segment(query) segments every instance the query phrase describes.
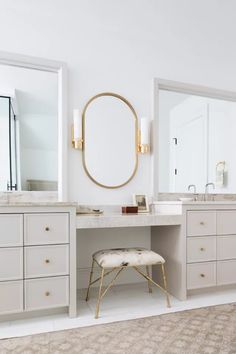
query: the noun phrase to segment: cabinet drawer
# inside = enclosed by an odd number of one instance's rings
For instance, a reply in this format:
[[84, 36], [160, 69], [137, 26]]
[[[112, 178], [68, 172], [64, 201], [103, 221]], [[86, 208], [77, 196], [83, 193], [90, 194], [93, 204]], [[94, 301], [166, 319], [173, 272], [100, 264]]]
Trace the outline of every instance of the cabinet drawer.
[[25, 310], [37, 310], [49, 308], [58, 307], [68, 306], [69, 302], [69, 277], [56, 277], [54, 278], [43, 278], [39, 279], [25, 280]]
[[0, 247], [22, 246], [23, 244], [23, 215], [19, 214], [3, 214], [1, 215], [0, 216]]
[[25, 245], [33, 245], [52, 244], [69, 243], [69, 215], [66, 213], [49, 213], [45, 214], [41, 213], [42, 214], [27, 214], [24, 216], [25, 226]]
[[69, 245], [54, 245], [52, 246], [43, 246], [25, 247], [24, 267], [25, 271], [25, 278], [46, 277], [52, 276], [65, 275], [69, 274]]
[[0, 281], [14, 280], [18, 280], [23, 279], [23, 247], [19, 247], [15, 248], [11, 247], [12, 248], [0, 248]]
[[189, 237], [187, 240], [187, 262], [189, 263], [196, 262], [211, 261], [216, 260], [216, 236], [206, 236], [204, 237]]
[[230, 260], [228, 261], [218, 261], [217, 264], [217, 285], [223, 285], [236, 283], [236, 260]]
[[217, 234], [220, 235], [232, 234], [236, 234], [236, 211], [228, 210], [226, 211], [221, 211], [217, 212]]
[[216, 212], [214, 211], [191, 211], [187, 213], [187, 236], [199, 236], [216, 235]]
[[236, 258], [236, 235], [230, 235], [226, 236], [218, 236], [217, 239], [217, 259], [220, 260], [224, 260]]
[[216, 284], [216, 262], [207, 262], [203, 263], [198, 263], [188, 264], [187, 267], [187, 288], [188, 290], [208, 287], [215, 286]]
[[3, 282], [0, 283], [0, 314], [6, 314], [11, 313], [22, 312], [23, 310], [23, 280], [19, 281]]

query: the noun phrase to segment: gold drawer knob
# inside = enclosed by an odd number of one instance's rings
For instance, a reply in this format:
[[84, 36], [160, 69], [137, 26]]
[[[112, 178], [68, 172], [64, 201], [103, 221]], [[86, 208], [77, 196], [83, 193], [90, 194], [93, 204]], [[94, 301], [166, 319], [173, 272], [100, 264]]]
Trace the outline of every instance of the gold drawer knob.
[[204, 225], [204, 222], [202, 221], [201, 220], [200, 225]]
[[50, 229], [47, 225], [45, 228], [45, 231], [50, 231]]
[[205, 251], [205, 249], [206, 248], [202, 247], [201, 246], [200, 251]]
[[46, 264], [49, 264], [50, 262], [49, 258], [48, 260], [47, 258], [45, 261]]
[[204, 275], [203, 273], [199, 275], [203, 278], [205, 277], [205, 274]]
[[48, 290], [46, 293], [45, 291], [45, 296], [48, 296], [46, 297], [50, 296], [50, 292]]

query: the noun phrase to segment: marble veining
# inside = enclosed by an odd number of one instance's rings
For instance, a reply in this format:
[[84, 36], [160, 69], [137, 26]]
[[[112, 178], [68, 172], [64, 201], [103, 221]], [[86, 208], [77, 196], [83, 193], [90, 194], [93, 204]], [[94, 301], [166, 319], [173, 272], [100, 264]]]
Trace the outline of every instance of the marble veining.
[[26, 202], [30, 203], [31, 201], [32, 203], [39, 202], [57, 202], [58, 200], [58, 194], [57, 192], [49, 191], [38, 192], [30, 191], [24, 191], [20, 192], [16, 191], [9, 192], [0, 192], [0, 204], [24, 203]]
[[[180, 197], [181, 198], [186, 198], [193, 197], [193, 194], [189, 193], [158, 193], [156, 200], [161, 201], [178, 201]], [[236, 194], [210, 194], [210, 192], [207, 196], [211, 201], [214, 197], [214, 201], [228, 201], [226, 202], [232, 201], [236, 201]], [[204, 194], [200, 193], [199, 195], [198, 193], [198, 199], [199, 201], [203, 201], [204, 197]]]
[[105, 228], [124, 227], [137, 227], [169, 225], [181, 225], [182, 221], [182, 215], [176, 214], [169, 214], [171, 215], [163, 214], [157, 214], [153, 213], [147, 214], [136, 214], [128, 215], [130, 214], [112, 213], [105, 213], [101, 215], [77, 215], [76, 220], [77, 229]]

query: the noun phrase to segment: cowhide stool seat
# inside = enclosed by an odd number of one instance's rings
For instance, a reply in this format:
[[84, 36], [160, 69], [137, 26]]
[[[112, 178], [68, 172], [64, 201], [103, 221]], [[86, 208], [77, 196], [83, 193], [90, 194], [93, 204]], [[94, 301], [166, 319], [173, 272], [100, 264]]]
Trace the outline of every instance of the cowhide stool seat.
[[[148, 286], [149, 292], [152, 292], [151, 284], [153, 284], [159, 288], [165, 293], [167, 302], [167, 306], [170, 307], [169, 295], [167, 291], [167, 287], [164, 264], [165, 260], [158, 254], [150, 250], [142, 248], [121, 248], [117, 249], [107, 249], [98, 251], [93, 254], [92, 259], [92, 264], [90, 276], [89, 285], [87, 291], [86, 302], [89, 298], [89, 293], [91, 285], [99, 281], [100, 279], [99, 293], [97, 302], [95, 318], [98, 318], [101, 300], [114, 283], [116, 279], [123, 270], [128, 267], [132, 267], [134, 269], [148, 281]], [[159, 265], [161, 266], [163, 281], [163, 286], [158, 284], [150, 277], [149, 272], [149, 266], [153, 266], [155, 265]], [[113, 271], [117, 271], [115, 275], [109, 284], [104, 291], [102, 291], [103, 281], [104, 277], [113, 272]], [[93, 273], [95, 262], [101, 269], [101, 276], [93, 281]], [[144, 266], [146, 267], [146, 274], [139, 268]]]

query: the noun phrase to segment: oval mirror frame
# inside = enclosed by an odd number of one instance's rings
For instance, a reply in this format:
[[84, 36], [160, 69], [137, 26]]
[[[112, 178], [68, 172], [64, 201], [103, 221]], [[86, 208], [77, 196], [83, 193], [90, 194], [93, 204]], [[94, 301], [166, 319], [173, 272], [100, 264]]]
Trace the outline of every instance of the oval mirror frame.
[[[126, 99], [122, 96], [118, 94], [110, 92], [103, 92], [92, 97], [86, 104], [83, 110], [82, 117], [82, 136], [83, 142], [82, 157], [82, 161], [84, 169], [88, 177], [96, 184], [101, 187], [109, 189], [114, 189], [123, 187], [131, 181], [135, 175], [137, 171], [138, 165], [138, 120], [137, 115], [133, 107], [127, 99]], [[87, 167], [85, 154], [86, 148], [85, 129], [86, 113], [89, 106], [92, 102], [98, 98], [102, 97], [104, 96], [108, 96], [119, 99], [120, 100], [128, 106], [132, 113], [135, 121], [135, 159], [134, 168], [132, 173], [128, 179], [124, 182], [120, 184], [116, 185], [106, 185], [99, 182], [91, 175]]]

